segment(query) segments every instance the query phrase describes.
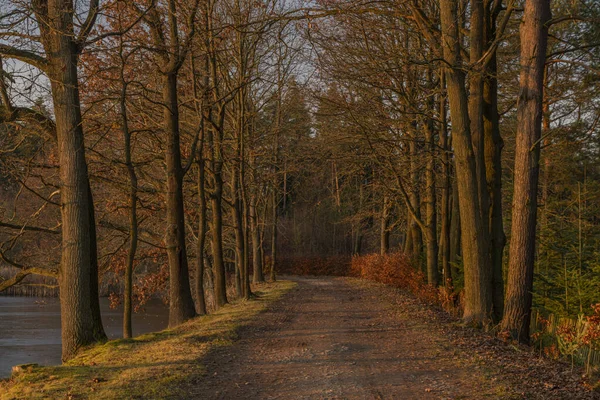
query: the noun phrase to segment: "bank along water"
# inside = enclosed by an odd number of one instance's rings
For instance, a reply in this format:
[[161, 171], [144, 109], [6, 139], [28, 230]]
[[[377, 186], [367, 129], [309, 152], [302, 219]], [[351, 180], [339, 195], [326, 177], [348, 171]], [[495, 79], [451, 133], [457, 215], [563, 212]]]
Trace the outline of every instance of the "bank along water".
[[[18, 297], [0, 296], [0, 378], [5, 378], [11, 375], [12, 366], [21, 364], [32, 363], [43, 365], [53, 365], [60, 364], [61, 350], [60, 323], [60, 306], [58, 298], [24, 297]], [[149, 332], [161, 330], [167, 327], [168, 321], [168, 308], [159, 300], [153, 299], [138, 313], [133, 314], [133, 332], [135, 336]], [[114, 339], [122, 337], [122, 309], [110, 309], [108, 299], [100, 298], [103, 323], [109, 339]]]

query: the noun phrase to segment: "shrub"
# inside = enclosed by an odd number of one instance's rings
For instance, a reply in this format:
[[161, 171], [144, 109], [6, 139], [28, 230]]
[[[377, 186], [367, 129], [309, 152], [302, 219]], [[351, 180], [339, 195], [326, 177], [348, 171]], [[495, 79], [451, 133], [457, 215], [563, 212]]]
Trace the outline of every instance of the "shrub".
[[453, 293], [451, 288], [437, 287], [431, 286], [427, 284], [425, 275], [411, 264], [410, 260], [404, 253], [392, 253], [384, 255], [373, 254], [362, 256], [356, 256], [352, 258], [351, 267], [351, 274], [357, 277], [381, 283], [409, 291], [421, 300], [431, 305], [439, 306], [448, 311], [454, 313], [460, 312], [457, 303], [457, 296]]

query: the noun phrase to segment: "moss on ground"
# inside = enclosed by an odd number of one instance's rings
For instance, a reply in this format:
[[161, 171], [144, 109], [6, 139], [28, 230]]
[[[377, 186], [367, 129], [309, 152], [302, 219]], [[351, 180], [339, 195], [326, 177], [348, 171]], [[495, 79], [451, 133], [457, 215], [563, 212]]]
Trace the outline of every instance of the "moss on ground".
[[255, 293], [257, 297], [249, 301], [239, 301], [225, 307], [210, 315], [195, 318], [176, 328], [148, 334], [131, 339], [114, 340], [85, 349], [75, 358], [60, 366], [35, 368], [30, 372], [21, 373], [9, 380], [0, 381], [0, 400], [25, 399], [163, 399], [184, 397], [183, 389], [200, 377], [205, 371], [202, 360], [207, 353], [216, 347], [231, 345], [236, 339], [238, 329], [252, 321], [255, 316], [265, 310], [268, 304], [278, 299], [296, 284], [287, 280], [257, 287]]

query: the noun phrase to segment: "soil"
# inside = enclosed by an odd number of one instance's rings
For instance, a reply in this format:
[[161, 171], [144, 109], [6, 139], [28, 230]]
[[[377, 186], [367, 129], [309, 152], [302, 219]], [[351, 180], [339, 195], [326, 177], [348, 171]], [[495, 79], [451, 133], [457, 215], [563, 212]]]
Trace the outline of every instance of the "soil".
[[[344, 278], [294, 278], [298, 285], [252, 323], [239, 331], [239, 339], [231, 346], [221, 346], [202, 361], [207, 367], [206, 375], [189, 391], [189, 398], [218, 399], [438, 399], [525, 398], [513, 389], [510, 383], [487, 369], [475, 360], [469, 359], [436, 324], [413, 312], [414, 303], [404, 308], [381, 294], [391, 289], [375, 284], [362, 283]], [[392, 290], [398, 297], [407, 297]]]

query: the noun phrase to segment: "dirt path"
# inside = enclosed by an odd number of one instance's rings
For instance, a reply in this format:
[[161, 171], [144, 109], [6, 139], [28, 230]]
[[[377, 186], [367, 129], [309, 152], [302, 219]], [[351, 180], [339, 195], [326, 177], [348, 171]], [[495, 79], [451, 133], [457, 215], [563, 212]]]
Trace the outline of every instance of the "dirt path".
[[458, 361], [448, 342], [430, 332], [426, 325], [412, 320], [381, 300], [373, 287], [358, 286], [340, 278], [293, 278], [299, 285], [259, 318], [256, 322], [240, 331], [240, 339], [232, 346], [224, 346], [215, 351], [205, 360], [208, 367], [207, 375], [198, 383], [189, 398], [218, 399], [304, 399], [308, 398], [377, 399], [415, 399], [502, 398], [502, 386], [485, 378], [482, 371]]

